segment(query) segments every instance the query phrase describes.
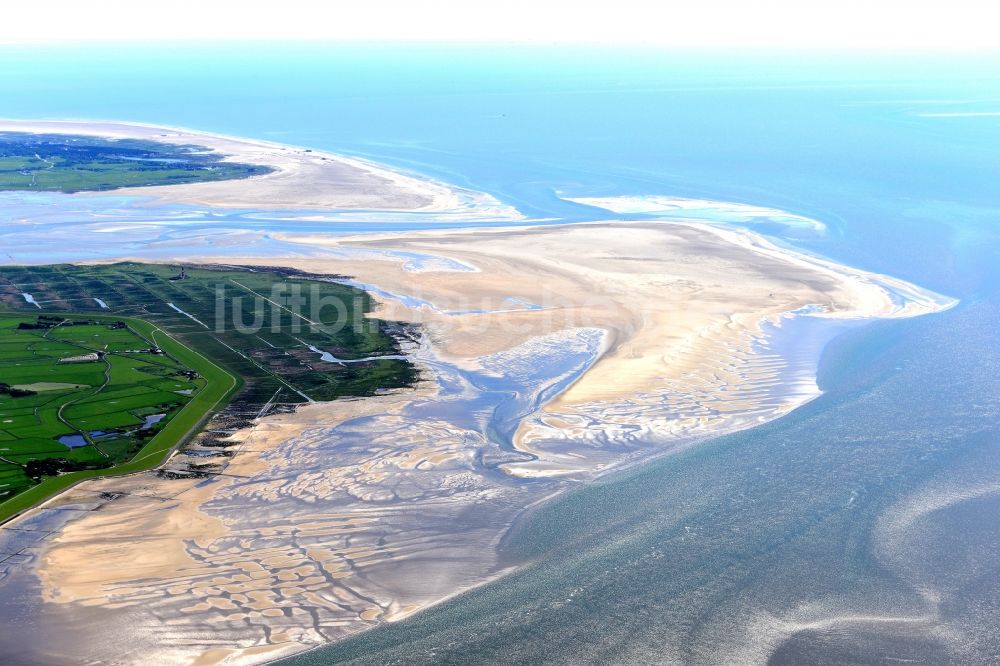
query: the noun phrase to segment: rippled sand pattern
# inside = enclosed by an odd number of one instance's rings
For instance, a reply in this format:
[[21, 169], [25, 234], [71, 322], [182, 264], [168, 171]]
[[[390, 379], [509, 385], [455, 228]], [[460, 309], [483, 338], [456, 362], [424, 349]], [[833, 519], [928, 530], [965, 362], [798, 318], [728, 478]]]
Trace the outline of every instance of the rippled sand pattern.
[[[236, 450], [220, 474], [207, 478], [167, 478], [154, 474], [88, 482], [41, 511], [54, 512], [60, 502], [96, 501], [98, 508], [68, 522], [52, 537], [38, 568], [46, 601], [78, 608], [73, 612], [99, 627], [106, 611], [122, 611], [143, 619], [138, 644], [164, 662], [183, 663], [201, 657], [209, 661], [241, 654], [254, 660], [261, 646], [295, 650], [332, 640], [380, 621], [395, 619], [499, 574], [494, 549], [503, 530], [524, 507], [554, 490], [551, 483], [520, 484], [494, 469], [494, 462], [512, 457], [482, 433], [501, 402], [511, 408], [510, 392], [474, 385], [475, 376], [436, 361], [426, 348], [429, 379], [415, 392], [307, 406], [294, 415], [270, 417], [233, 437]], [[536, 347], [509, 352], [507, 360], [522, 354], [522, 373], [513, 368], [504, 385], [526, 399], [522, 409], [534, 409], [532, 396], [554, 378], [528, 361], [540, 358]], [[596, 336], [566, 336], [548, 347], [553, 365], [574, 373], [595, 354]], [[117, 660], [115, 645], [95, 639], [84, 651], [98, 659]], [[180, 475], [189, 461], [178, 455], [166, 467]], [[191, 458], [203, 465], [207, 458], [192, 450]]]
[[[38, 589], [39, 598], [24, 610], [45, 614], [45, 632], [26, 638], [27, 651], [49, 663], [76, 663], [80, 656], [111, 663], [241, 663], [302, 650], [413, 612], [504, 573], [495, 547], [519, 513], [540, 500], [608, 469], [689, 443], [697, 438], [774, 418], [815, 395], [815, 351], [781, 348], [781, 329], [822, 318], [789, 315], [811, 305], [836, 318], [895, 316], [902, 306], [877, 277], [841, 272], [747, 240], [692, 226], [625, 223], [613, 230], [593, 225], [484, 233], [452, 232], [357, 242], [353, 246], [382, 248], [381, 259], [345, 262], [315, 257], [342, 242], [335, 239], [289, 238], [314, 250], [310, 259], [266, 259], [310, 270], [345, 273], [412, 299], [413, 307], [386, 297], [381, 315], [419, 322], [426, 336], [411, 354], [424, 370], [419, 388], [394, 394], [305, 406], [294, 414], [271, 416], [232, 436], [227, 452], [196, 447], [172, 459], [161, 472], [88, 482], [19, 520], [19, 525], [49, 525], [12, 576], [22, 588]], [[443, 258], [408, 271], [401, 251]], [[128, 651], [112, 633], [120, 626], [129, 626]]]

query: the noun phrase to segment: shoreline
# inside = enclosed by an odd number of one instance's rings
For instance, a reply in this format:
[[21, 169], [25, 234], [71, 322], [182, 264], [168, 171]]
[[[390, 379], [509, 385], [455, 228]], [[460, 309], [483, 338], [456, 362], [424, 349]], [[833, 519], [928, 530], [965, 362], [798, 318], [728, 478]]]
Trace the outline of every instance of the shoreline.
[[[444, 594], [435, 596], [413, 607], [405, 607], [390, 611], [391, 606], [386, 608], [385, 620], [378, 619], [381, 612], [370, 617], [365, 615], [368, 611], [362, 611], [362, 616], [357, 626], [344, 627], [345, 632], [333, 640], [338, 640], [356, 635], [384, 621], [394, 621], [437, 605], [457, 596], [473, 588], [497, 579], [504, 574], [517, 569], [516, 565], [511, 564], [498, 570], [492, 564], [488, 568], [492, 573], [479, 578], [470, 584], [465, 584], [451, 590]], [[304, 644], [296, 641], [285, 641], [280, 648], [277, 642], [273, 648], [262, 645], [239, 647], [234, 646], [231, 650], [227, 650], [223, 653], [214, 648], [202, 654], [203, 663], [211, 663], [215, 661], [236, 659], [242, 662], [245, 658], [248, 663], [256, 663], [256, 659], [252, 655], [266, 656], [266, 661], [271, 661], [278, 655], [287, 656], [304, 652], [300, 648], [321, 647], [329, 642], [314, 643], [310, 641]], [[675, 441], [673, 446], [664, 447], [659, 450], [647, 450], [629, 460], [624, 460], [615, 465], [609, 466], [605, 469], [597, 469], [590, 478], [597, 479], [611, 473], [621, 473], [656, 458], [668, 455], [724, 433], [724, 431], [717, 431], [692, 438], [685, 442]], [[553, 490], [530, 502], [514, 515], [509, 522], [504, 522], [502, 529], [495, 532], [489, 541], [494, 544], [493, 552], [499, 555], [495, 548], [510, 531], [520, 516], [524, 516], [526, 511], [530, 511], [531, 507], [537, 506], [542, 502], [562, 494], [577, 484], [563, 485]], [[365, 404], [377, 404], [377, 400], [367, 399], [359, 399], [351, 402], [355, 405], [332, 403], [327, 406], [317, 406], [316, 411], [330, 412], [346, 408], [350, 412]], [[264, 263], [281, 264], [293, 268], [307, 268], [311, 266], [290, 258], [273, 258]], [[60, 560], [68, 563], [67, 556], [73, 561], [78, 561], [80, 552], [76, 547], [72, 547], [66, 553], [60, 556]], [[384, 255], [381, 261], [368, 259], [368, 262], [385, 267], [386, 263], [399, 261], [390, 252]], [[90, 541], [93, 537], [89, 534], [95, 531], [93, 527], [86, 527], [85, 523], [74, 527], [75, 533], [83, 537], [82, 529], [87, 532], [86, 540]], [[477, 266], [478, 262], [472, 259], [467, 255], [460, 256], [456, 259], [461, 263], [477, 267], [477, 273], [483, 270]], [[205, 503], [210, 495], [192, 503], [186, 502], [182, 503], [190, 506], [189, 510], [193, 510], [203, 513], [203, 509], [196, 508]], [[534, 230], [528, 229], [520, 230], [507, 230], [492, 232], [499, 235], [504, 233], [516, 235], [520, 232], [525, 234], [530, 238]], [[219, 539], [232, 528], [220, 527], [212, 529], [214, 536], [209, 536], [208, 539]], [[268, 423], [270, 418], [262, 422], [265, 431], [281, 430], [282, 426], [277, 422]], [[559, 395], [552, 396], [547, 403], [557, 401], [561, 395], [572, 388], [573, 384], [563, 388]], [[427, 233], [432, 236], [448, 236], [459, 232], [436, 231]], [[51, 581], [54, 574], [59, 580], [64, 578], [56, 573], [64, 566], [60, 565], [57, 570], [49, 573], [46, 577]], [[407, 404], [411, 403], [416, 396], [395, 396]], [[558, 233], [566, 228], [553, 227], [545, 229], [544, 233]], [[585, 225], [565, 225], [569, 227], [600, 228], [601, 225], [587, 224]], [[218, 525], [219, 517], [210, 518], [207, 514], [203, 520], [208, 520], [214, 525]], [[109, 505], [105, 512], [112, 512], [107, 518], [114, 518], [114, 505]], [[475, 547], [469, 553], [479, 553], [478, 558], [487, 553]], [[739, 430], [749, 426], [744, 424], [738, 424], [731, 430]], [[263, 461], [250, 462], [251, 467], [258, 468]], [[288, 442], [288, 436], [280, 436], [277, 442]], [[422, 271], [419, 275], [424, 273], [433, 275], [434, 271], [427, 271], [425, 267], [421, 267]], [[221, 484], [220, 489], [229, 486], [232, 482], [226, 481]], [[113, 523], [109, 523], [109, 526], [116, 526], [120, 524], [119, 520], [115, 518]], [[289, 422], [296, 422], [296, 416], [286, 417]], [[400, 267], [400, 271], [412, 278], [413, 272], [408, 273]], [[506, 312], [500, 314], [507, 316], [512, 316], [516, 313]], [[90, 555], [92, 560], [98, 555], [90, 550]], [[293, 430], [300, 431], [303, 426], [294, 426]], [[448, 256], [455, 261], [455, 257], [441, 252], [442, 256]], [[58, 550], [66, 546], [53, 544]], [[674, 227], [665, 227], [664, 230], [674, 230]], [[253, 449], [259, 449], [260, 444], [256, 444]], [[397, 237], [402, 234], [394, 234], [393, 237]], [[368, 408], [364, 408], [362, 411], [368, 412]], [[537, 314], [539, 311], [528, 311]], [[97, 529], [98, 536], [101, 530]], [[378, 243], [383, 241], [373, 241]], [[115, 527], [116, 532], [119, 527]], [[498, 559], [497, 564], [501, 563]]]
[[[100, 192], [81, 192], [76, 195], [89, 196], [114, 194], [153, 197], [156, 201], [225, 208], [248, 208], [264, 210], [352, 210], [458, 214], [477, 214], [504, 219], [524, 219], [517, 211], [487, 194], [453, 186], [400, 169], [387, 167], [361, 158], [271, 141], [155, 124], [97, 120], [28, 120], [0, 118], [0, 132], [92, 136], [109, 139], [124, 138], [201, 146], [225, 156], [224, 160], [272, 167], [272, 173], [240, 179], [172, 185], [126, 187]], [[253, 183], [253, 189], [244, 186], [244, 181]]]
[[[270, 236], [303, 254], [213, 256], [194, 246], [178, 246], [177, 255], [188, 262], [242, 263], [351, 276], [382, 304], [377, 316], [420, 324], [425, 334], [413, 356], [434, 378], [410, 392], [309, 405], [295, 414], [267, 418], [233, 435], [243, 443], [226, 466], [227, 476], [197, 483], [144, 476], [88, 484], [53, 499], [53, 507], [96, 501], [99, 507], [59, 526], [26, 575], [39, 576], [47, 602], [96, 630], [85, 645], [95, 659], [108, 647], [97, 629], [111, 612], [142, 623], [150, 612], [171, 620], [173, 642], [158, 642], [155, 633], [133, 637], [151, 653], [177, 663], [253, 662], [273, 650], [300, 653], [430, 608], [514, 570], [501, 564], [498, 547], [521, 516], [567, 490], [717, 437], [779, 418], [817, 396], [797, 401], [786, 396], [788, 358], [768, 347], [768, 329], [799, 316], [852, 321], [915, 316], [948, 308], [956, 302], [910, 284], [777, 246], [757, 233], [683, 219], [675, 222], [595, 222], [475, 229], [437, 229], [338, 236], [283, 231]], [[206, 623], [218, 628], [210, 641], [197, 639]], [[127, 501], [96, 499], [120, 491]], [[291, 149], [258, 141], [268, 151]], [[18, 520], [40, 518], [40, 507]]]

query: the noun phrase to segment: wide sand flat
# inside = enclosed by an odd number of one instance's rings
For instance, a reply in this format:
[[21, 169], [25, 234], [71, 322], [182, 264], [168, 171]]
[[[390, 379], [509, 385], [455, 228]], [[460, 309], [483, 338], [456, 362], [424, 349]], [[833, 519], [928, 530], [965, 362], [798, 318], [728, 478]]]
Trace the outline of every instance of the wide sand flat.
[[[343, 239], [282, 235], [283, 239], [311, 246], [380, 250], [361, 261], [338, 261], [335, 269], [400, 297], [384, 298], [383, 316], [421, 323], [443, 356], [466, 367], [482, 367], [478, 360], [555, 332], [594, 329], [604, 331], [604, 350], [585, 374], [536, 413], [524, 418], [514, 444], [544, 460], [505, 468], [512, 474], [537, 476], [580, 469], [580, 443], [612, 445], [719, 432], [744, 416], [743, 427], [786, 412], [819, 393], [814, 384], [792, 392], [783, 390], [778, 377], [783, 366], [781, 355], [764, 353], [766, 325], [779, 325], [800, 309], [814, 310], [813, 316], [846, 319], [910, 316], [945, 308], [951, 301], [902, 282], [780, 248], [749, 232], [695, 223], [634, 223], [612, 222], [501, 230], [441, 231]], [[427, 268], [412, 270], [392, 252], [424, 255]], [[323, 259], [295, 259], [293, 265], [318, 272], [331, 270]], [[554, 454], [546, 463], [541, 440], [554, 449], [573, 448], [574, 455]], [[447, 270], [448, 259], [467, 270]], [[434, 305], [411, 307], [414, 300]]]
[[[707, 437], [774, 419], [819, 394], [810, 368], [792, 367], [785, 352], [770, 345], [772, 330], [804, 316], [841, 320], [910, 316], [943, 309], [950, 301], [905, 283], [780, 248], [751, 233], [701, 223], [602, 223], [340, 237], [286, 233], [274, 237], [302, 251], [276, 256], [181, 257], [185, 260], [285, 266], [323, 274], [347, 275], [377, 289], [381, 317], [420, 323], [424, 338], [410, 353], [425, 370], [419, 387], [389, 395], [309, 405], [290, 415], [269, 417], [232, 436], [240, 445], [220, 476], [170, 479], [152, 473], [88, 481], [17, 519], [16, 526], [50, 531], [22, 572], [38, 588], [37, 606], [23, 613], [44, 618], [41, 631], [24, 636], [49, 663], [257, 663], [398, 619], [508, 572], [495, 547], [520, 512], [575, 483]], [[243, 181], [133, 190], [172, 200], [238, 206], [370, 206], [364, 185], [339, 182], [351, 161], [269, 144], [143, 126], [5, 123], [0, 129], [131, 136], [205, 145], [245, 161], [276, 166], [277, 174]], [[455, 201], [361, 167], [352, 172], [385, 207], [420, 208], [455, 205]], [[184, 469], [183, 452], [166, 463], [167, 470]]]
[[[95, 503], [100, 507], [67, 521], [47, 539], [33, 568], [40, 585], [47, 626], [59, 638], [45, 640], [51, 662], [70, 662], [80, 654], [134, 664], [155, 656], [158, 663], [249, 663], [300, 650], [399, 618], [502, 574], [495, 546], [519, 511], [567, 487], [565, 477], [580, 479], [688, 444], [700, 437], [749, 426], [780, 415], [818, 394], [811, 376], [791, 391], [785, 358], [767, 347], [766, 325], [787, 321], [790, 312], [810, 307], [817, 316], [847, 318], [907, 316], [944, 307], [948, 303], [915, 287], [783, 250], [742, 232], [690, 224], [610, 223], [483, 231], [446, 231], [349, 238], [285, 235], [310, 257], [246, 257], [240, 261], [354, 276], [383, 290], [381, 316], [419, 322], [425, 333], [421, 348], [410, 351], [426, 368], [420, 388], [391, 395], [306, 406], [293, 415], [271, 417], [232, 437], [242, 444], [222, 475], [207, 480], [158, 478], [154, 473], [86, 482], [19, 520], [28, 524], [64, 507]], [[112, 629], [128, 623], [133, 651], [122, 656]], [[514, 404], [515, 421], [501, 419], [496, 407]], [[499, 395], [483, 390], [492, 381], [505, 388]], [[511, 432], [507, 443], [488, 432]], [[183, 467], [183, 453], [166, 466]]]

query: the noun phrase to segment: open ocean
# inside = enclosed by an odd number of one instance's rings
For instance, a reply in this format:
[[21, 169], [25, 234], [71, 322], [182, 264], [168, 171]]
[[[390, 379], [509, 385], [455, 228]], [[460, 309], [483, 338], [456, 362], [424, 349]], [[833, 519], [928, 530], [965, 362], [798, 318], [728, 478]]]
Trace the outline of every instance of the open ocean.
[[1000, 287], [1000, 56], [917, 56], [644, 51], [355, 45], [338, 47], [186, 44], [155, 48], [0, 49], [0, 117], [138, 121], [253, 137], [361, 156], [495, 195], [535, 219], [599, 220], [599, 212], [560, 197], [669, 195], [773, 207], [822, 221], [828, 233], [792, 241], [796, 246], [858, 267], [895, 276], [961, 301], [943, 314], [856, 327], [833, 341], [825, 350], [819, 380], [826, 394], [781, 420], [691, 449], [569, 493], [523, 517], [501, 546], [509, 562], [535, 562], [521, 571], [403, 621], [288, 661], [295, 664], [492, 661], [496, 662], [877, 663], [900, 658], [922, 663], [993, 663], [1000, 649]]

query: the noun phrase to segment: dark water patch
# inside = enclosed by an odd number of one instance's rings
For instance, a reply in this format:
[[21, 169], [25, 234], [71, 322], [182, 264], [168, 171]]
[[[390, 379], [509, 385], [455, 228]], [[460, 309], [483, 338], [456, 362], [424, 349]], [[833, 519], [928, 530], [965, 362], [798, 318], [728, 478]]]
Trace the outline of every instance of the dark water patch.
[[[535, 511], [517, 525], [505, 543], [506, 558], [535, 563], [517, 573], [403, 621], [287, 661], [291, 664], [370, 663], [469, 663], [684, 661], [688, 663], [716, 663], [724, 656], [764, 659], [778, 647], [756, 644], [775, 630], [769, 618], [793, 618], [804, 606], [824, 609], [817, 616], [920, 617], [928, 612], [927, 602], [894, 565], [879, 559], [875, 537], [877, 523], [894, 504], [970, 456], [993, 447], [1000, 425], [997, 302], [991, 300], [922, 319], [894, 322], [850, 333], [825, 354], [820, 378], [828, 393], [782, 420], [718, 440], [585, 487]], [[956, 647], [914, 642], [880, 629], [881, 650], [920, 653], [930, 657]], [[962, 625], [979, 626], [996, 604], [964, 608]], [[779, 655], [818, 649], [802, 638]], [[990, 663], [990, 652], [965, 654], [967, 663]]]
[[162, 413], [158, 414], [154, 414], [145, 416], [143, 424], [140, 426], [140, 430], [150, 429], [161, 421], [166, 417], [166, 414]]
[[88, 445], [88, 443], [82, 435], [78, 434], [73, 434], [71, 435], [64, 435], [59, 437], [58, 441], [71, 449], [74, 448], [83, 447]]
[[841, 627], [834, 631], [806, 631], [784, 643], [767, 662], [770, 666], [800, 666], [804, 664], [849, 664], [857, 666], [873, 666], [893, 663], [910, 664], [945, 664], [954, 662], [954, 657], [940, 640], [928, 635], [928, 626], [921, 624], [917, 626], [890, 623], [877, 627], [859, 628]]

